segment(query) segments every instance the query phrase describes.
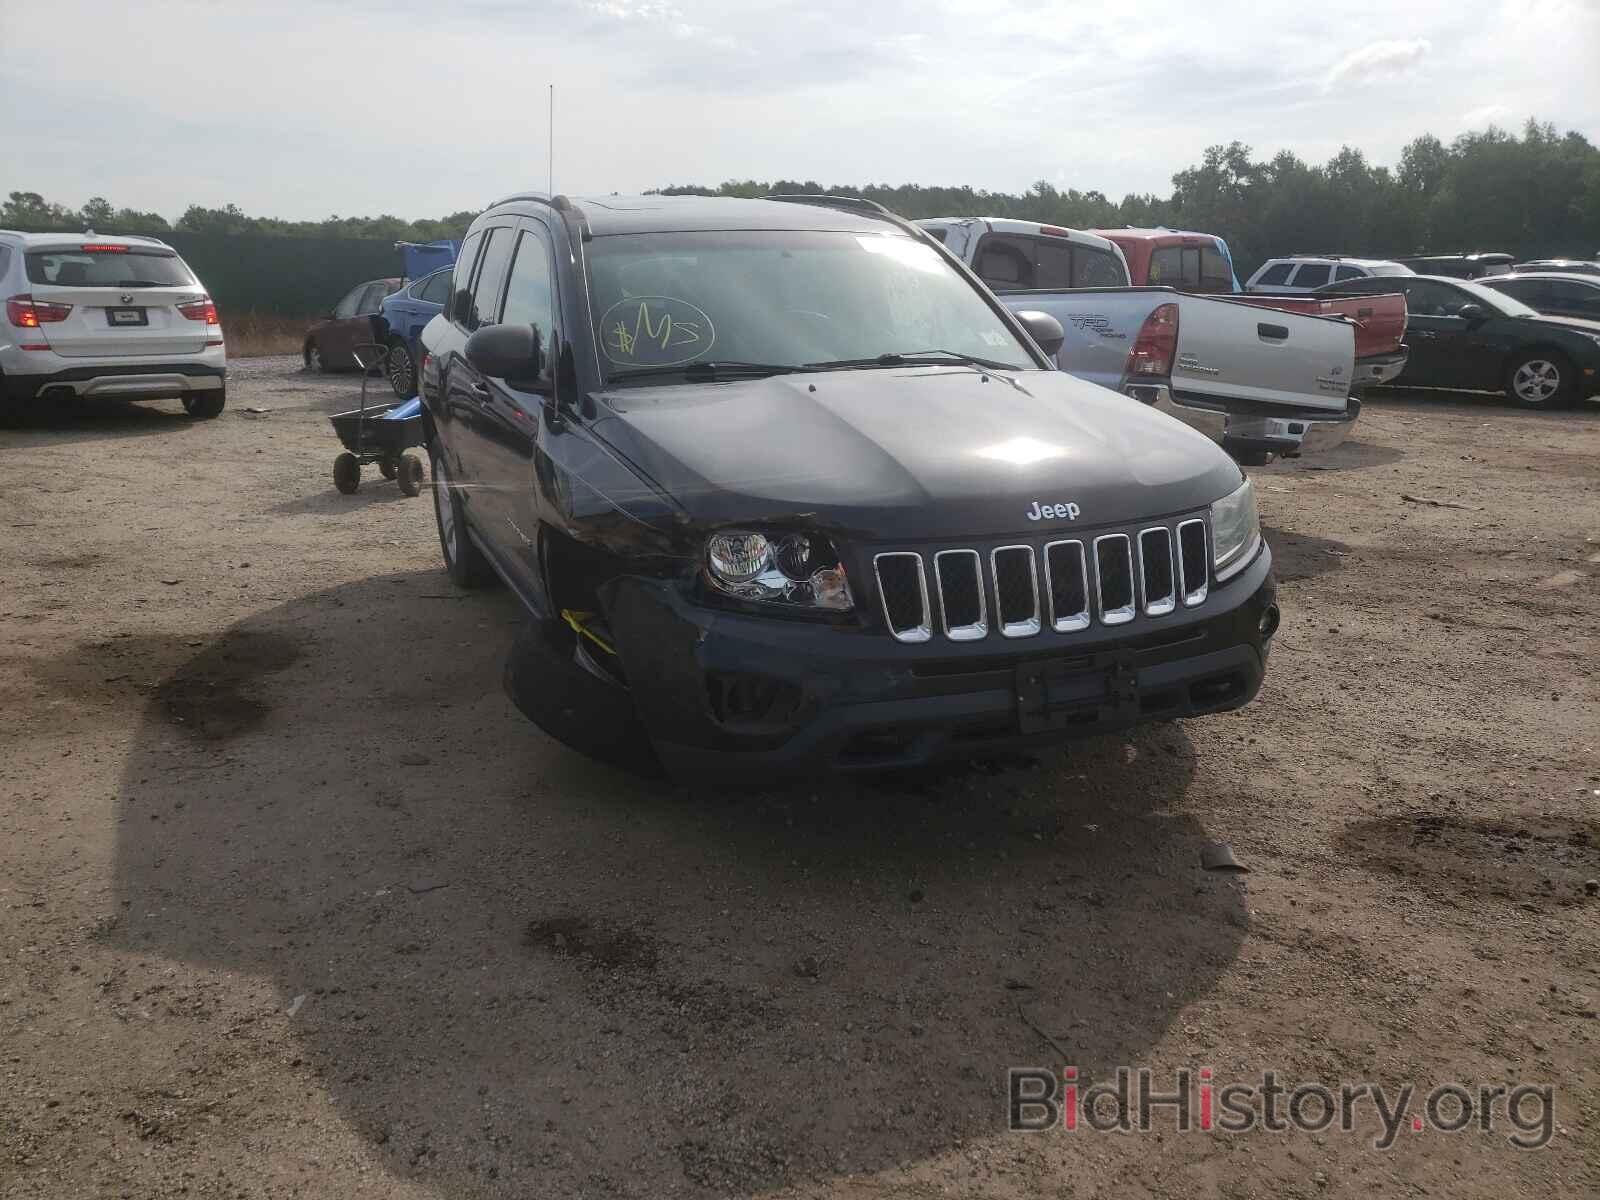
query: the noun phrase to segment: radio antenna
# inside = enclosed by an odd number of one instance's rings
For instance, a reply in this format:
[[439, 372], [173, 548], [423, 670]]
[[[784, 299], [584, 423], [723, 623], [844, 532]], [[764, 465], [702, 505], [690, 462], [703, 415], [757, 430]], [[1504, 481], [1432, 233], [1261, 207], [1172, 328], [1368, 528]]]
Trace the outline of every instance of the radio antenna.
[[548, 104], [549, 126], [547, 151], [548, 155], [548, 174], [547, 178], [549, 195], [554, 196], [553, 179], [553, 132], [554, 128], [553, 105], [553, 99], [554, 87], [552, 82], [549, 86], [549, 100]]

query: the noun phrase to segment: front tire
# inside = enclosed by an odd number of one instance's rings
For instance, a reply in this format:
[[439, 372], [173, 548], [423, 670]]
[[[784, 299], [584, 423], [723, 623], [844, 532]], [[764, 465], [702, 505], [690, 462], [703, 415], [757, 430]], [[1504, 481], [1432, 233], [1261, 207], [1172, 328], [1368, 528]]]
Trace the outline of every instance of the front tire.
[[430, 448], [430, 459], [436, 520], [445, 569], [452, 582], [463, 588], [472, 589], [487, 587], [498, 579], [491, 565], [469, 535], [462, 503], [456, 494], [442, 456], [436, 449]]
[[206, 391], [185, 393], [182, 397], [182, 402], [187, 415], [197, 419], [211, 419], [217, 417], [223, 411], [226, 401], [226, 387]]
[[417, 394], [416, 367], [406, 342], [398, 337], [389, 342], [386, 364], [386, 373], [391, 386], [398, 398], [402, 400], [408, 400]]
[[1521, 407], [1535, 409], [1553, 409], [1568, 406], [1574, 394], [1577, 382], [1576, 371], [1568, 359], [1556, 351], [1535, 350], [1521, 355], [1513, 360], [1507, 372], [1505, 389], [1509, 400]]

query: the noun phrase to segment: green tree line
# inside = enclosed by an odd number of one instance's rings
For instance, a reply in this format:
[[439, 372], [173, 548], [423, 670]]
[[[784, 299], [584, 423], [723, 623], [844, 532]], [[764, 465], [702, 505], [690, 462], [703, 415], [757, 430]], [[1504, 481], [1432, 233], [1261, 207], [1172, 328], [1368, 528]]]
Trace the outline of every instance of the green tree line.
[[[1207, 148], [1198, 163], [1174, 174], [1170, 196], [1128, 194], [1116, 202], [1098, 190], [1061, 189], [1043, 180], [1019, 194], [960, 187], [882, 184], [823, 186], [813, 181], [729, 180], [717, 186], [673, 185], [660, 193], [747, 196], [794, 192], [865, 196], [907, 217], [978, 215], [1014, 217], [1082, 228], [1158, 224], [1219, 234], [1228, 241], [1242, 274], [1273, 255], [1316, 252], [1389, 256], [1423, 251], [1502, 250], [1521, 256], [1600, 255], [1600, 151], [1582, 134], [1529, 119], [1519, 136], [1494, 126], [1444, 142], [1430, 134], [1406, 144], [1395, 167], [1372, 164], [1361, 150], [1346, 145], [1325, 164], [1310, 164], [1286, 149], [1260, 161], [1239, 141]], [[36, 192], [13, 191], [0, 211], [0, 227], [79, 228], [154, 233], [258, 234], [424, 241], [461, 236], [476, 213], [460, 211], [438, 219], [409, 221], [390, 215], [299, 221], [250, 216], [231, 204], [219, 209], [192, 205], [170, 225], [160, 214], [116, 207], [98, 196], [77, 210], [47, 201]]]

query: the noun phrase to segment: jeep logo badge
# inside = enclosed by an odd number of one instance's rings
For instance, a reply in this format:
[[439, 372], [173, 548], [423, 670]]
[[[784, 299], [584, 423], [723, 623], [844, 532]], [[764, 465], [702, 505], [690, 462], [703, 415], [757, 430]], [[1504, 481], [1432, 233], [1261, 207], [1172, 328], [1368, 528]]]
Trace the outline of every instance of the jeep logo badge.
[[1034, 521], [1051, 518], [1071, 520], [1075, 521], [1080, 516], [1080, 508], [1076, 503], [1054, 504], [1043, 504], [1035, 500], [1030, 511], [1026, 513], [1027, 519]]

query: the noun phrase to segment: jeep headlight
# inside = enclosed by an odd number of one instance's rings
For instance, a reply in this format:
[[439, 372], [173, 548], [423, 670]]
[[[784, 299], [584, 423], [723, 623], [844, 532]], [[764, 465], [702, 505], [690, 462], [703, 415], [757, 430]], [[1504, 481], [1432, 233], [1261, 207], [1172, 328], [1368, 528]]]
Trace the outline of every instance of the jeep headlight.
[[1228, 579], [1244, 568], [1254, 557], [1261, 540], [1259, 518], [1252, 484], [1247, 478], [1237, 489], [1211, 505], [1211, 523], [1214, 571], [1218, 582]]
[[719, 592], [743, 600], [833, 611], [847, 611], [854, 606], [845, 572], [831, 541], [821, 535], [790, 532], [769, 534], [747, 530], [725, 530], [712, 535], [707, 541], [704, 560], [706, 580]]

